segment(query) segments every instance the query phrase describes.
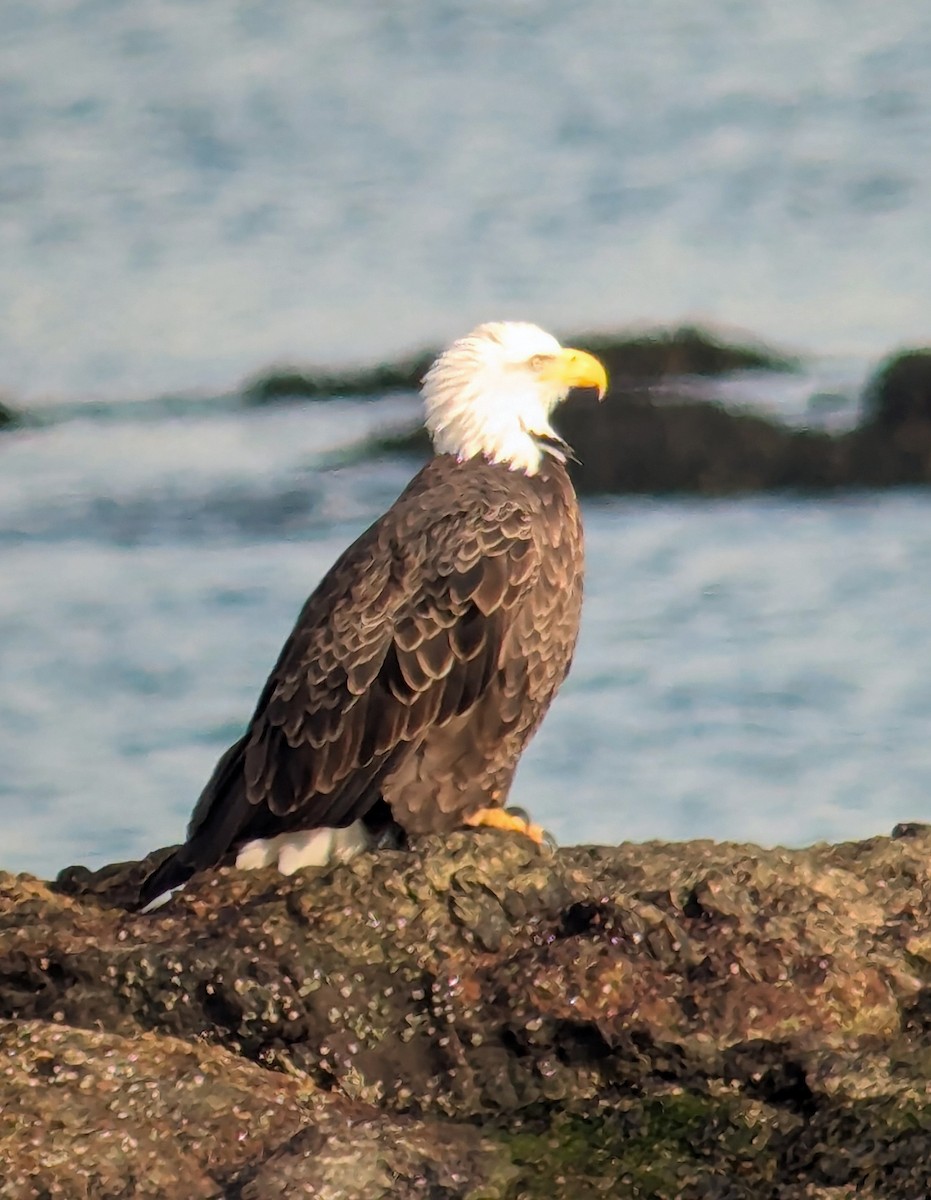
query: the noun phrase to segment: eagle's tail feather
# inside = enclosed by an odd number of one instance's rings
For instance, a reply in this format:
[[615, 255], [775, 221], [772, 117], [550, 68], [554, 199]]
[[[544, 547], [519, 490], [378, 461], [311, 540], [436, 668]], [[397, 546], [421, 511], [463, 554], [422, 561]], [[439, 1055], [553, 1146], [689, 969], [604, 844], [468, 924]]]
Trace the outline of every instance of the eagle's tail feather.
[[186, 843], [158, 866], [143, 882], [139, 891], [139, 906], [142, 911], [151, 911], [166, 901], [172, 891], [182, 886], [198, 871], [220, 862], [239, 833], [248, 815], [242, 772], [245, 736], [228, 749], [220, 759], [195, 808]]
[[146, 878], [140, 886], [137, 907], [143, 913], [148, 913], [158, 908], [170, 898], [172, 892], [183, 885], [197, 870], [193, 864], [181, 861], [181, 850], [169, 857]]

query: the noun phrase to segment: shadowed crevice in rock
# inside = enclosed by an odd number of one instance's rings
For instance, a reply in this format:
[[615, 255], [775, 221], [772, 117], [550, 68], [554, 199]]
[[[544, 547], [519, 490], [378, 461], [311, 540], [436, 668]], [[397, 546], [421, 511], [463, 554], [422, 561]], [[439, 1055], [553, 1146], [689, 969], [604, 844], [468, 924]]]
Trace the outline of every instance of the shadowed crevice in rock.
[[[709, 843], [540, 849], [523, 839], [485, 830], [420, 840], [409, 852], [387, 851], [288, 878], [226, 869], [201, 877], [153, 917], [125, 911], [144, 864], [62, 872], [57, 885], [0, 875], [0, 1051], [12, 1068], [0, 1074], [0, 1106], [14, 1113], [26, 1087], [30, 1105], [83, 1105], [80, 1077], [112, 1072], [111, 1100], [138, 1146], [121, 1151], [137, 1182], [145, 1172], [145, 1121], [169, 1131], [184, 1104], [215, 1103], [218, 1115], [197, 1147], [179, 1138], [170, 1161], [205, 1183], [191, 1195], [275, 1196], [342, 1178], [345, 1195], [552, 1197], [602, 1194], [659, 1197], [816, 1196], [831, 1188], [877, 1187], [876, 1195], [910, 1196], [926, 1171], [931, 1012], [931, 836], [920, 826], [901, 827], [897, 838], [795, 851]], [[116, 1171], [102, 1140], [91, 1155], [73, 1158], [74, 1127], [51, 1132], [62, 1162], [96, 1195]], [[225, 1122], [257, 1121], [272, 1102], [286, 1113], [243, 1158]], [[28, 1127], [20, 1122], [0, 1136], [0, 1154], [18, 1165], [30, 1161]], [[198, 1092], [172, 1092], [170, 1081], [203, 1074], [190, 1057], [200, 1054], [220, 1083]], [[63, 1041], [84, 1065], [60, 1092]], [[243, 1079], [239, 1100], [222, 1090]], [[152, 1094], [145, 1114], [132, 1097]]]

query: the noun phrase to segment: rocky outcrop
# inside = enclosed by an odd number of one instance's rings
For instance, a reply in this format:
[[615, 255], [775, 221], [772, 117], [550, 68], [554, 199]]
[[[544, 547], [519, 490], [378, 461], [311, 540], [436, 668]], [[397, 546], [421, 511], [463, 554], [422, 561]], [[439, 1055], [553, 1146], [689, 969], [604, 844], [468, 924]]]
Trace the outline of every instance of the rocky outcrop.
[[[594, 352], [604, 362], [610, 377], [618, 381], [690, 375], [706, 376], [741, 370], [789, 370], [796, 361], [762, 345], [729, 343], [704, 330], [689, 327], [634, 335], [583, 334], [566, 336], [563, 343]], [[394, 362], [381, 363], [369, 368], [339, 371], [286, 367], [270, 370], [245, 383], [242, 390], [248, 403], [259, 404], [298, 399], [327, 399], [342, 396], [380, 396], [397, 391], [415, 391], [440, 348], [432, 348]]]
[[893, 838], [795, 851], [706, 843], [541, 850], [523, 839], [488, 831], [425, 839], [409, 851], [383, 851], [344, 865], [290, 877], [225, 870], [199, 879], [160, 913], [145, 917], [126, 910], [145, 864], [127, 864], [94, 874], [74, 867], [53, 884], [0, 875], [0, 1161], [7, 1164], [0, 1195], [171, 1196], [166, 1179], [183, 1179], [189, 1196], [634, 1197], [923, 1197], [931, 1143], [931, 835], [922, 827], [901, 827]]
[[880, 364], [866, 388], [865, 402], [866, 425], [889, 431], [903, 428], [911, 424], [925, 428], [931, 423], [931, 349], [904, 350], [893, 355]]
[[[613, 386], [606, 402], [598, 403], [594, 396], [581, 394], [570, 397], [558, 415], [559, 430], [573, 448], [579, 462], [569, 465], [578, 491], [582, 494], [617, 493], [630, 494], [694, 493], [714, 496], [768, 490], [820, 490], [853, 485], [845, 440], [822, 432], [793, 429], [765, 417], [667, 393], [659, 397], [652, 388]], [[425, 459], [430, 452], [426, 433], [419, 429], [377, 438], [360, 449], [360, 457], [399, 453]]]
[[0, 1022], [0, 1091], [6, 1120], [0, 1126], [0, 1194], [4, 1197], [144, 1197], [197, 1199], [233, 1196], [254, 1200], [300, 1196], [384, 1198], [456, 1195], [457, 1179], [489, 1196], [502, 1195], [516, 1171], [503, 1146], [471, 1126], [391, 1114], [318, 1090], [309, 1079], [272, 1073], [216, 1045], [148, 1034], [130, 1038], [43, 1021]]
[[[733, 382], [728, 386], [728, 404], [714, 402], [714, 382], [703, 384], [702, 399], [696, 398], [694, 379], [742, 371], [791, 370], [794, 361], [753, 345], [729, 345], [700, 330], [685, 329], [633, 338], [588, 336], [571, 339], [598, 354], [607, 364], [612, 390], [603, 405], [583, 391], [571, 397], [560, 411], [557, 424], [580, 460], [571, 467], [578, 491], [584, 494], [692, 494], [718, 496], [776, 490], [815, 493], [857, 488], [931, 485], [931, 349], [905, 350], [881, 363], [864, 390], [861, 422], [844, 433], [830, 434], [818, 428], [795, 428], [752, 411], [752, 393], [741, 409]], [[247, 403], [354, 395], [380, 397], [395, 390], [414, 391], [433, 356], [424, 354], [365, 370], [344, 372], [307, 372], [288, 370], [266, 374], [244, 388]], [[403, 454], [422, 461], [430, 451], [422, 428], [385, 433], [338, 455], [341, 464], [387, 454]], [[15, 428], [28, 420], [0, 403], [0, 427]]]
[[13, 409], [6, 404], [1, 398], [0, 400], [0, 430], [11, 428], [19, 424], [20, 419]]
[[[881, 365], [865, 389], [862, 422], [846, 433], [833, 435], [817, 430], [792, 428], [770, 418], [688, 396], [673, 378], [641, 379], [621, 373], [611, 375], [611, 390], [606, 403], [598, 404], [592, 395], [575, 394], [560, 411], [558, 424], [580, 461], [571, 468], [580, 493], [683, 493], [715, 496], [777, 490], [816, 492], [855, 488], [880, 488], [931, 484], [931, 351], [919, 350], [896, 355]], [[418, 430], [382, 437], [359, 449], [362, 456], [398, 452], [424, 458], [429, 451], [426, 435]]]
[[604, 405], [585, 395], [573, 396], [560, 415], [560, 428], [581, 459], [575, 473], [579, 491], [635, 493], [683, 492], [716, 495], [776, 490], [827, 491], [843, 488], [879, 488], [931, 484], [931, 351], [908, 351], [884, 361], [867, 384], [863, 400], [863, 420], [850, 431], [838, 435], [791, 427], [765, 417], [683, 397], [651, 387], [616, 391]]
[[434, 352], [427, 352], [391, 363], [383, 363], [369, 368], [351, 369], [342, 371], [318, 370], [288, 366], [272, 369], [246, 381], [242, 388], [243, 396], [248, 404], [259, 405], [297, 400], [326, 400], [345, 396], [378, 398], [393, 392], [418, 390], [421, 380], [434, 358]]

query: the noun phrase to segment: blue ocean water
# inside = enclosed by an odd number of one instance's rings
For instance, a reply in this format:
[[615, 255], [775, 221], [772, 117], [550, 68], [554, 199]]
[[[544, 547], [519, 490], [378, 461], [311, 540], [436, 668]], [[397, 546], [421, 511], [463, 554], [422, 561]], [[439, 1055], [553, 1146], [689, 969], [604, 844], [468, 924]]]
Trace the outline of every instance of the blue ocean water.
[[57, 6], [5, 0], [0, 55], [0, 386], [17, 395], [148, 395], [178, 389], [228, 387], [269, 360], [299, 358], [341, 364], [445, 339], [492, 315], [530, 318], [559, 331], [696, 318], [737, 326], [817, 354], [873, 356], [900, 342], [928, 337], [931, 158], [931, 9], [912, 0], [719, 0], [644, 4], [629, 0], [472, 0], [468, 3], [269, 2], [80, 0]]
[[[223, 403], [187, 414], [137, 404], [4, 436], [0, 484], [0, 865], [49, 873], [74, 860], [97, 865], [176, 840], [217, 755], [239, 734], [304, 598], [344, 546], [392, 501], [414, 468], [402, 460], [340, 466], [338, 451], [375, 429], [414, 417], [416, 401], [344, 402], [248, 411]], [[585, 503], [588, 567], [582, 636], [573, 672], [521, 766], [513, 795], [564, 842], [709, 836], [797, 844], [887, 831], [898, 819], [931, 817], [931, 688], [926, 667], [931, 658], [931, 496], [919, 490], [819, 499], [776, 497], [716, 501], [610, 498]]]
[[[249, 411], [237, 404], [236, 382], [274, 360], [352, 364], [444, 339], [489, 316], [525, 316], [561, 331], [707, 318], [810, 353], [802, 374], [728, 382], [727, 395], [804, 422], [812, 391], [853, 395], [874, 358], [897, 343], [928, 340], [931, 149], [931, 10], [902, 0], [637, 5], [630, 3], [310, 4], [93, 0], [49, 7], [7, 0], [0, 52], [0, 387], [46, 422], [0, 438], [0, 866], [49, 873], [74, 860], [96, 865], [175, 840], [217, 755], [242, 727], [303, 599], [338, 553], [404, 486], [412, 464], [346, 465], [341, 453], [376, 429], [414, 418], [414, 397]], [[563, 841], [702, 836], [794, 843], [887, 831], [897, 820], [929, 817], [931, 498], [920, 490], [819, 499], [778, 497], [718, 501], [606, 499], [585, 504], [589, 557], [583, 636], [570, 680], [522, 765], [514, 796]]]

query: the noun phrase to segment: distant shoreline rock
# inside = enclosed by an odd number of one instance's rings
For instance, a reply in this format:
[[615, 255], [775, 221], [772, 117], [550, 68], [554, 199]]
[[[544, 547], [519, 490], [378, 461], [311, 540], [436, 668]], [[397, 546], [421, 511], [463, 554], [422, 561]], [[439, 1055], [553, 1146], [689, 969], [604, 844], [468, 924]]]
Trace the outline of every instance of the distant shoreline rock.
[[[772, 418], [689, 396], [677, 381], [700, 376], [710, 378], [740, 371], [790, 371], [798, 368], [798, 360], [758, 345], [726, 343], [708, 332], [689, 327], [635, 336], [581, 335], [567, 340], [601, 356], [612, 382], [607, 404], [583, 393], [571, 398], [559, 415], [559, 426], [581, 461], [572, 470], [580, 493], [727, 495], [786, 490], [817, 492], [856, 488], [883, 488], [931, 483], [931, 349], [904, 350], [881, 362], [865, 389], [863, 421], [842, 435], [790, 427]], [[243, 393], [250, 404], [341, 396], [379, 396], [391, 391], [415, 391], [434, 354], [426, 352], [406, 360], [358, 371], [319, 373], [291, 369], [267, 373], [247, 385]], [[378, 436], [357, 449], [358, 459], [403, 452], [422, 459], [430, 452], [426, 434], [419, 428]]]
[[[655, 378], [671, 376], [713, 376], [740, 370], [786, 371], [796, 369], [799, 360], [757, 343], [728, 343], [710, 332], [690, 326], [669, 330], [660, 330], [639, 334], [582, 334], [565, 337], [563, 343], [593, 352], [603, 361], [612, 380]], [[261, 373], [244, 383], [242, 391], [247, 403], [259, 405], [291, 400], [326, 399], [350, 396], [376, 398], [395, 391], [417, 391], [423, 377], [440, 348], [432, 348], [394, 362], [381, 363], [372, 367], [338, 371], [283, 367]]]
[[705, 842], [540, 849], [523, 839], [489, 831], [425, 838], [409, 852], [384, 852], [292, 877], [224, 870], [198, 878], [162, 912], [146, 918], [125, 911], [141, 875], [161, 854], [94, 872], [72, 867], [54, 884], [0, 874], [0, 1195], [166, 1196], [182, 1178], [189, 1197], [317, 1195], [369, 1200], [438, 1197], [569, 1200], [598, 1195], [676, 1200], [785, 1200], [858, 1194], [910, 1198], [925, 1194], [931, 1142], [931, 873], [931, 830], [904, 824], [890, 838], [792, 851]]
[[[590, 395], [573, 395], [559, 414], [558, 425], [580, 461], [571, 468], [579, 492], [590, 494], [690, 494], [721, 496], [773, 491], [826, 492], [844, 489], [873, 489], [931, 484], [931, 350], [910, 350], [892, 356], [879, 365], [865, 388], [864, 417], [854, 429], [839, 434], [793, 428], [772, 418], [677, 393], [675, 379], [650, 382], [614, 381], [606, 401], [600, 404]], [[422, 458], [430, 451], [425, 433], [419, 429], [374, 439], [361, 453], [408, 453]]]
[[[715, 378], [741, 372], [794, 371], [799, 361], [756, 344], [727, 344], [708, 332], [687, 328], [634, 336], [583, 335], [572, 340], [598, 354], [606, 363], [612, 385], [606, 402], [598, 404], [593, 395], [581, 392], [571, 397], [559, 414], [558, 425], [581, 461], [571, 466], [577, 489], [584, 494], [670, 494], [722, 496], [778, 491], [818, 494], [846, 489], [880, 489], [931, 484], [931, 348], [913, 348], [894, 353], [879, 364], [863, 391], [861, 422], [843, 433], [828, 433], [819, 428], [797, 428], [736, 405], [733, 378], [729, 381], [727, 406], [712, 399], [697, 399], [685, 380], [709, 379], [702, 392], [713, 397]], [[433, 355], [427, 352], [393, 363], [347, 372], [278, 371], [264, 374], [243, 387], [245, 403], [255, 404], [415, 391]], [[333, 457], [343, 464], [400, 454], [423, 460], [430, 451], [426, 433], [420, 428], [384, 432]], [[13, 409], [0, 405], [0, 427], [14, 429], [25, 423]]]
[[22, 422], [19, 415], [0, 398], [0, 430], [7, 429], [18, 425]]

